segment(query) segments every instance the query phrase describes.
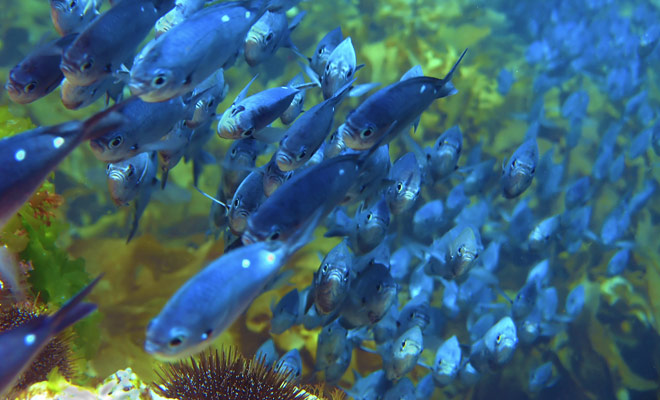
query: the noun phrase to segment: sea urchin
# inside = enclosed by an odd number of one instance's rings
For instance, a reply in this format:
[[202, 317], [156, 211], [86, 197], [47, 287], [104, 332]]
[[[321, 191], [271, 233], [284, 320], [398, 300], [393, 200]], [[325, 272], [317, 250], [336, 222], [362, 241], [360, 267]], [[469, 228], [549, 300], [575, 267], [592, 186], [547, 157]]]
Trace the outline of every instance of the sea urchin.
[[194, 358], [190, 358], [190, 363], [182, 361], [160, 367], [161, 371], [157, 373], [162, 382], [156, 386], [156, 390], [163, 396], [174, 399], [199, 400], [305, 400], [314, 398], [304, 391], [286, 381], [287, 375], [279, 373], [264, 364], [263, 359], [248, 360], [235, 351], [230, 350], [226, 353], [215, 351], [204, 352], [198, 361]]

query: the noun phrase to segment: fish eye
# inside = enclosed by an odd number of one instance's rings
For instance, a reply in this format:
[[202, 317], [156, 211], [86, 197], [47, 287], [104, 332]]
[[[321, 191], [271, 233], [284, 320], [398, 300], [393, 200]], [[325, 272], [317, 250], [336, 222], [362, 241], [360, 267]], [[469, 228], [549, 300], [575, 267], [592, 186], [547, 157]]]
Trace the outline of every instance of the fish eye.
[[72, 0], [69, 5], [71, 7], [69, 8], [74, 8], [77, 4], [76, 0]]
[[265, 39], [268, 42], [272, 40], [273, 38], [273, 33], [271, 32], [269, 32]]
[[325, 50], [325, 46], [323, 46], [319, 48], [318, 53], [319, 55], [323, 54]]
[[214, 104], [214, 99], [210, 99], [207, 105], [208, 109], [209, 108], [213, 107], [215, 103]]
[[352, 73], [351, 69], [350, 71], [349, 69], [346, 74], [346, 77], [349, 78], [351, 77]]
[[328, 268], [328, 264], [323, 264], [322, 268], [322, 272], [325, 273], [327, 272]]
[[93, 64], [93, 59], [90, 58], [84, 63], [80, 66], [80, 71], [85, 71], [91, 68]]
[[406, 342], [405, 340], [401, 342], [401, 350], [404, 350], [406, 346]]
[[241, 112], [245, 110], [245, 107], [241, 105], [239, 105], [232, 109], [231, 114], [231, 116], [234, 116]]
[[133, 165], [129, 165], [128, 172], [127, 171], [127, 176], [130, 177], [134, 175], [135, 169]]
[[460, 246], [457, 250], [457, 254], [460, 258], [461, 257], [464, 251], [464, 247], [462, 246]]
[[373, 213], [369, 212], [371, 213], [368, 213], [367, 217], [367, 221], [370, 221], [372, 219], [373, 215]]
[[232, 147], [231, 154], [233, 156], [235, 156], [237, 154], [237, 150], [235, 146], [233, 149]]
[[278, 231], [274, 231], [276, 232], [272, 233], [268, 239], [271, 240], [275, 240], [279, 239], [280, 235], [280, 232]]
[[123, 142], [123, 140], [122, 136], [115, 136], [109, 143], [109, 148], [113, 149], [120, 146]]
[[234, 200], [233, 205], [234, 207], [238, 207], [240, 205], [240, 201], [238, 198]]
[[303, 159], [306, 155], [306, 150], [303, 149], [298, 155], [297, 157], [298, 159], [299, 160]]
[[534, 174], [535, 172], [535, 168], [534, 166], [531, 170], [531, 174]]
[[496, 338], [496, 343], [499, 344], [500, 344], [502, 338], [501, 335], [498, 335]]
[[184, 339], [182, 336], [178, 336], [170, 340], [169, 345], [171, 347], [176, 347], [180, 346], [183, 342], [183, 338]]
[[25, 93], [29, 93], [33, 91], [36, 87], [36, 83], [35, 82], [31, 82], [24, 87], [24, 91]]
[[361, 136], [364, 138], [369, 137], [373, 132], [373, 131], [370, 127], [365, 129], [361, 132]]
[[398, 182], [396, 186], [396, 189], [399, 194], [401, 192], [403, 188], [403, 184], [400, 182]]
[[158, 87], [162, 87], [166, 82], [167, 81], [166, 77], [162, 74], [158, 74], [152, 81], [152, 86]]
[[512, 166], [514, 169], [517, 165], [517, 160], [513, 160], [512, 162]]
[[111, 166], [113, 166], [109, 163], [108, 165], [107, 163], [106, 170], [106, 171], [110, 171], [111, 170]]
[[241, 136], [246, 137], [251, 137], [254, 132], [254, 128], [250, 128], [242, 133]]
[[377, 291], [380, 292], [382, 291], [383, 287], [380, 283], [379, 283], [376, 288], [377, 288]]
[[201, 335], [201, 338], [202, 340], [206, 340], [212, 336], [210, 335], [214, 332], [213, 331], [212, 329], [208, 329]]
[[366, 304], [367, 300], [366, 297], [362, 297], [361, 300], [361, 301], [363, 305]]

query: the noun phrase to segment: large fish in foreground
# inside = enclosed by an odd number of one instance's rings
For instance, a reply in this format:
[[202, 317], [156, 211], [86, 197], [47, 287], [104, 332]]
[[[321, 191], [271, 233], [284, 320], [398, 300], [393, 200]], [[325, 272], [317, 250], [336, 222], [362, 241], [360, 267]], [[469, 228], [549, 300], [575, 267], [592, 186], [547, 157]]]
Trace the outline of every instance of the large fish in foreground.
[[98, 277], [71, 299], [59, 310], [55, 314], [47, 316], [43, 315], [36, 318], [19, 327], [0, 333], [0, 380], [0, 396], [10, 389], [16, 380], [45, 346], [49, 343], [52, 338], [96, 309], [94, 304], [82, 302], [102, 277]]
[[286, 241], [259, 242], [237, 248], [219, 257], [185, 283], [170, 299], [159, 314], [148, 324], [145, 346], [147, 352], [161, 359], [169, 359], [180, 358], [202, 350], [210, 345], [212, 341], [226, 329], [248, 308], [251, 303], [277, 275], [279, 270], [295, 252], [310, 240], [314, 229], [320, 220], [321, 214], [317, 211], [315, 217]]
[[155, 102], [167, 100], [190, 91], [219, 68], [227, 69], [233, 65], [239, 55], [247, 33], [252, 26], [263, 14], [266, 10], [276, 10], [284, 0], [254, 0], [238, 2], [224, 2], [207, 7], [195, 13], [162, 35], [140, 52], [131, 70], [129, 85], [132, 93], [141, 97], [144, 101]]
[[339, 131], [346, 146], [353, 149], [362, 150], [372, 147], [389, 130], [388, 137], [380, 143], [384, 144], [388, 142], [395, 136], [415, 122], [421, 114], [425, 110], [437, 99], [458, 93], [451, 81], [453, 75], [468, 49], [466, 49], [461, 55], [448, 74], [442, 79], [425, 76], [408, 78], [392, 84], [376, 92], [366, 100], [348, 116], [345, 123], [339, 127]]
[[61, 161], [83, 141], [100, 136], [124, 122], [123, 117], [111, 111], [104, 111], [84, 121], [72, 121], [49, 127], [41, 127], [0, 140], [0, 172], [0, 229], [29, 198], [32, 194]]

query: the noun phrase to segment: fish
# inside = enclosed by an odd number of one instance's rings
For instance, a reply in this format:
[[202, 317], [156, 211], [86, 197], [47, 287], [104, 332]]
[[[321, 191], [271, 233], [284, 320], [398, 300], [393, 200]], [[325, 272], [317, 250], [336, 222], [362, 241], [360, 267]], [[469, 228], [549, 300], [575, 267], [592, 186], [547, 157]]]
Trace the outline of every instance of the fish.
[[472, 344], [469, 360], [472, 365], [476, 370], [481, 372], [496, 369], [507, 362], [511, 359], [518, 343], [518, 339], [516, 327], [511, 317], [506, 316], [501, 319], [487, 331], [483, 338]]
[[95, 304], [83, 302], [85, 298], [99, 281], [101, 277], [100, 275], [64, 304], [58, 311], [51, 315], [41, 315], [18, 327], [0, 333], [0, 356], [3, 361], [0, 367], [0, 396], [12, 388], [13, 384], [30, 365], [32, 361], [51, 340], [55, 336], [91, 313], [97, 308]]
[[384, 196], [381, 196], [379, 200], [370, 207], [366, 209], [360, 208], [356, 217], [357, 223], [355, 229], [355, 242], [356, 254], [365, 254], [375, 249], [384, 240], [388, 230], [390, 222], [390, 212]]
[[229, 206], [228, 216], [229, 220], [229, 228], [233, 234], [239, 236], [245, 231], [247, 224], [247, 220], [251, 214], [262, 204], [265, 199], [263, 180], [263, 171], [251, 171], [246, 178], [241, 183], [236, 190]]
[[515, 78], [511, 72], [506, 69], [502, 69], [498, 75], [497, 80], [498, 85], [497, 90], [501, 95], [506, 96], [515, 82]]
[[385, 193], [388, 205], [392, 214], [400, 214], [412, 208], [420, 194], [421, 188], [422, 171], [414, 154], [410, 152], [405, 154], [395, 161], [391, 168], [389, 179], [393, 182], [387, 188]]
[[326, 215], [343, 200], [348, 190], [357, 179], [361, 168], [374, 150], [370, 152], [331, 158], [300, 172], [287, 181], [277, 190], [272, 193], [268, 198], [248, 219], [248, 226], [242, 237], [242, 241], [246, 244], [258, 241], [286, 239], [309, 219], [317, 210], [321, 210], [322, 214]]
[[[412, 78], [397, 82], [377, 91], [368, 98], [356, 109], [347, 116], [345, 123], [340, 126], [339, 130], [347, 147], [358, 150], [368, 149], [380, 140], [381, 144], [385, 144], [402, 131], [410, 126], [436, 99], [446, 97], [458, 92], [451, 82], [453, 75], [467, 51], [467, 48], [459, 58], [445, 78], [441, 79], [425, 76]], [[390, 132], [385, 139], [381, 140], [386, 132]]]
[[124, 123], [124, 117], [110, 110], [106, 110], [95, 115], [84, 121], [70, 121], [54, 126], [40, 127], [11, 136], [0, 140], [0, 159], [5, 160], [0, 166], [0, 229], [4, 226], [7, 222], [29, 198], [37, 189], [46, 178], [59, 164], [70, 153], [82, 142], [100, 136]]
[[341, 313], [341, 324], [348, 329], [375, 324], [382, 319], [395, 300], [398, 289], [397, 285], [389, 273], [388, 268], [382, 264], [374, 263], [368, 265], [364, 271], [358, 276], [353, 281], [348, 295], [342, 306]]
[[462, 149], [463, 136], [459, 126], [455, 125], [450, 128], [438, 137], [432, 149], [427, 149], [426, 156], [430, 171], [433, 179], [437, 181], [447, 176], [457, 169], [457, 163], [461, 153]]
[[[296, 119], [303, 111], [306, 91], [301, 91], [296, 95], [287, 109], [281, 114], [280, 119], [283, 124], [288, 125], [295, 121]], [[291, 79], [287, 84], [288, 87], [294, 87], [306, 84], [302, 73], [299, 73]]]
[[149, 153], [142, 153], [117, 163], [109, 163], [106, 169], [110, 194], [113, 201], [117, 206], [125, 206], [135, 200], [135, 208], [133, 218], [127, 239], [127, 243], [131, 241], [137, 231], [139, 220], [150, 200], [153, 191], [158, 185], [156, 174], [158, 170], [158, 156], [154, 151]]
[[336, 107], [341, 103], [345, 96], [351, 88], [354, 80], [351, 80], [333, 96], [316, 105], [307, 111], [292, 124], [287, 130], [284, 136], [280, 142], [279, 148], [276, 153], [276, 161], [280, 170], [287, 172], [298, 168], [308, 161], [312, 156], [321, 146], [331, 130], [333, 122]]
[[449, 385], [457, 378], [461, 365], [462, 351], [457, 337], [455, 335], [444, 341], [438, 348], [432, 368], [433, 380], [440, 387]]
[[273, 314], [271, 321], [271, 334], [281, 334], [293, 326], [302, 317], [301, 312], [301, 298], [297, 289], [293, 289], [283, 296], [277, 304], [271, 304], [271, 310]]
[[[389, 144], [376, 149], [371, 157], [368, 157], [360, 171], [357, 180], [349, 189], [344, 199], [341, 204], [345, 205], [368, 199], [380, 191], [389, 183], [387, 179], [391, 167], [391, 163], [389, 153]], [[347, 151], [342, 154], [352, 154], [356, 152], [347, 150]]]
[[383, 397], [383, 400], [416, 400], [415, 391], [415, 387], [411, 380], [405, 377], [396, 382], [394, 385], [387, 390]]
[[628, 264], [630, 256], [630, 249], [625, 248], [616, 252], [611, 258], [607, 265], [607, 276], [612, 277], [623, 273]]
[[302, 362], [300, 354], [298, 349], [294, 348], [283, 355], [278, 361], [275, 365], [274, 370], [281, 374], [287, 376], [286, 380], [289, 382], [295, 382], [299, 381], [302, 374]]
[[566, 301], [565, 308], [568, 315], [572, 318], [578, 317], [581, 313], [584, 307], [586, 294], [584, 285], [579, 284], [572, 289], [567, 296]]
[[523, 193], [530, 185], [534, 177], [539, 159], [539, 152], [536, 138], [529, 138], [517, 148], [507, 162], [503, 165], [501, 181], [502, 193], [505, 198], [510, 199], [517, 197]]
[[[155, 43], [142, 49], [130, 72], [129, 88], [133, 94], [148, 102], [160, 102], [185, 94], [191, 90], [220, 68], [226, 70], [233, 65], [238, 57], [248, 31], [266, 10], [274, 11], [279, 10], [277, 6], [278, 0], [250, 0], [218, 3], [200, 10], [162, 34]], [[292, 6], [287, 4], [281, 7], [285, 10]]]
[[[297, 94], [303, 89], [283, 86], [271, 88], [265, 90], [244, 98], [237, 98], [230, 108], [223, 113], [217, 125], [217, 132], [220, 137], [228, 139], [237, 139], [249, 137], [253, 137], [266, 141], [270, 141], [269, 137], [263, 135], [262, 130], [268, 132], [265, 128], [281, 116], [288, 108]], [[250, 84], [244, 90], [248, 88]]]
[[529, 390], [534, 393], [538, 392], [555, 384], [558, 379], [553, 377], [553, 373], [552, 362], [546, 362], [533, 369], [530, 373], [529, 380]]
[[[86, 86], [114, 74], [119, 70], [123, 61], [130, 57], [151, 30], [158, 18], [171, 9], [174, 5], [174, 0], [136, 0], [132, 1], [121, 1], [95, 19], [86, 27], [63, 53], [60, 68], [67, 80], [76, 85]], [[118, 30], [119, 25], [124, 28]]]
[[158, 20], [155, 25], [155, 34], [156, 38], [169, 30], [176, 25], [203, 8], [207, 0], [176, 0], [174, 8], [169, 11]]
[[339, 26], [328, 32], [318, 43], [313, 55], [309, 60], [310, 66], [317, 76], [322, 76], [326, 68], [329, 56], [332, 52], [343, 39], [343, 34]]
[[123, 86], [123, 82], [115, 82], [115, 78], [111, 77], [93, 83], [87, 86], [80, 86], [74, 84], [63, 78], [60, 88], [60, 95], [62, 103], [67, 109], [75, 110], [87, 107], [93, 103], [102, 96], [106, 94], [106, 104], [109, 103], [109, 99], [113, 99], [116, 103], [120, 101], [122, 97]]
[[349, 396], [356, 400], [377, 400], [382, 397], [389, 386], [390, 383], [385, 375], [385, 371], [381, 369], [371, 373], [363, 378], [354, 370], [355, 382], [350, 390], [346, 390]]
[[319, 314], [324, 315], [330, 314], [338, 310], [347, 295], [352, 283], [351, 264], [352, 264], [351, 255], [345, 241], [343, 241], [328, 252], [321, 262], [318, 270], [314, 273], [313, 280], [312, 294], [309, 298], [313, 303]]
[[446, 279], [455, 279], [463, 275], [468, 272], [475, 262], [483, 248], [481, 241], [479, 232], [470, 226], [457, 225], [440, 238], [431, 245], [430, 252], [432, 262], [425, 266], [426, 273], [433, 275], [439, 275]]
[[45, 96], [57, 88], [65, 77], [59, 69], [63, 51], [76, 39], [77, 35], [74, 33], [52, 41], [38, 47], [30, 53], [21, 61], [9, 71], [9, 75], [5, 87], [11, 100], [20, 104], [27, 104], [35, 101]]
[[348, 331], [336, 320], [331, 323], [323, 327], [318, 335], [317, 342], [315, 364], [315, 370], [320, 371], [325, 371], [339, 361], [348, 357], [350, 360], [350, 353], [352, 353], [352, 346], [348, 336]]
[[267, 366], [272, 367], [279, 358], [280, 357], [274, 344], [273, 339], [269, 338], [259, 347], [255, 353], [255, 360], [263, 360], [263, 364]]
[[226, 154], [222, 163], [221, 187], [225, 199], [232, 199], [238, 187], [255, 167], [257, 158], [265, 148], [261, 143], [251, 138], [246, 138], [232, 142]]
[[[342, 153], [347, 149], [343, 141], [342, 134], [338, 131], [334, 131], [329, 137], [325, 147], [324, 154], [326, 158], [330, 158], [338, 155]], [[660, 148], [660, 144], [658, 147]]]
[[197, 100], [192, 118], [186, 121], [186, 125], [190, 127], [199, 127], [211, 122], [216, 116], [216, 111], [218, 106], [226, 97], [229, 87], [225, 82], [223, 69], [219, 69], [207, 78], [194, 89], [191, 96]]
[[100, 8], [102, 4], [102, 0], [50, 0], [51, 12], [51, 17], [55, 30], [63, 37], [73, 33], [78, 33], [83, 31], [92, 21], [98, 17]]
[[244, 45], [244, 54], [246, 62], [249, 66], [253, 67], [263, 62], [272, 56], [281, 47], [290, 47], [296, 49], [291, 40], [290, 36], [293, 31], [300, 23], [306, 14], [304, 11], [296, 15], [288, 25], [286, 13], [282, 11], [276, 12], [266, 11], [251, 27], [245, 38]]
[[186, 162], [192, 161], [193, 168], [193, 186], [198, 188], [198, 181], [204, 165], [209, 164], [215, 164], [217, 160], [210, 154], [203, 150], [204, 145], [212, 138], [214, 133], [211, 127], [210, 120], [191, 130], [186, 122], [178, 123], [173, 127], [167, 135], [159, 141], [165, 146], [158, 152], [161, 163], [162, 177], [162, 188], [164, 189], [167, 182], [169, 171], [175, 167], [183, 157]]
[[400, 333], [414, 326], [419, 326], [422, 331], [429, 325], [431, 317], [430, 314], [430, 306], [428, 293], [423, 292], [411, 298], [400, 311], [397, 320], [397, 325], [399, 333]]
[[124, 116], [127, 122], [119, 128], [89, 142], [92, 152], [98, 160], [108, 163], [119, 162], [143, 152], [156, 151], [167, 149], [168, 142], [158, 141], [164, 136], [179, 122], [192, 112], [193, 102], [186, 103], [182, 98], [176, 98], [162, 103], [147, 103], [137, 97], [133, 96], [111, 107], [109, 109]]
[[423, 350], [423, 336], [419, 326], [413, 326], [392, 342], [392, 354], [384, 358], [383, 365], [388, 380], [396, 382], [413, 369], [416, 365], [420, 355]]
[[585, 205], [591, 197], [592, 192], [591, 187], [591, 181], [588, 175], [580, 178], [575, 181], [566, 189], [564, 201], [565, 207], [567, 210], [576, 208], [577, 207]]
[[276, 158], [277, 154], [273, 153], [269, 162], [264, 166], [263, 185], [264, 194], [269, 197], [280, 187], [293, 176], [293, 171], [284, 172], [278, 166]]
[[555, 237], [560, 227], [560, 214], [556, 214], [541, 221], [533, 228], [528, 237], [528, 243], [530, 248], [534, 250], [539, 251], [546, 247], [551, 239]]
[[[264, 289], [266, 285], [274, 280], [281, 268], [295, 252], [312, 239], [313, 232], [321, 218], [321, 213], [317, 211], [316, 215], [304, 226], [290, 237], [288, 241], [270, 241], [256, 242], [233, 249], [214, 260], [180, 287], [171, 297], [157, 316], [152, 319], [147, 327], [144, 347], [146, 352], [159, 359], [166, 360], [179, 359], [203, 350], [238, 318]], [[217, 292], [218, 287], [227, 288]]]
[[329, 55], [326, 62], [325, 68], [320, 78], [321, 87], [324, 99], [330, 99], [351, 81], [354, 81], [354, 73], [365, 65], [357, 66], [355, 51], [350, 36], [340, 42], [332, 51]]

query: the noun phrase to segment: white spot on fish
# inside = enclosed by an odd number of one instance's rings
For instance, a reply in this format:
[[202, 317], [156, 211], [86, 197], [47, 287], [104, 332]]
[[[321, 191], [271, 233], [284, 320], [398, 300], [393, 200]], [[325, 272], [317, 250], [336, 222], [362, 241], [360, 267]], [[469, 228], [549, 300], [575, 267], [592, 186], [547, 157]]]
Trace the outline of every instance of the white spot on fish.
[[420, 89], [420, 94], [424, 92], [426, 89], [426, 85], [422, 85]]
[[247, 18], [245, 19], [250, 18], [251, 14], [251, 13], [250, 11], [246, 11], [245, 14], [245, 18]]
[[207, 333], [203, 333], [201, 336], [201, 340], [203, 340], [203, 341], [208, 339], [208, 335]]
[[33, 334], [27, 334], [24, 339], [24, 343], [28, 346], [29, 346], [33, 345], [36, 339], [36, 336]]
[[339, 172], [339, 174], [340, 176], [344, 174], [345, 173], [344, 169], [340, 169]]
[[26, 155], [26, 151], [24, 149], [20, 149], [16, 151], [15, 156], [15, 160], [19, 162], [23, 161], [25, 159]]
[[230, 17], [227, 15], [223, 15], [221, 19], [221, 21], [226, 23], [226, 22], [230, 21]]
[[269, 263], [273, 263], [275, 260], [275, 255], [272, 253], [268, 253], [267, 257], [266, 258]]
[[249, 259], [243, 259], [241, 265], [244, 268], [249, 268], [250, 264], [251, 264]]
[[53, 141], [53, 147], [57, 149], [57, 148], [61, 147], [64, 143], [65, 142], [64, 138], [57, 136], [59, 137], [54, 138]]

